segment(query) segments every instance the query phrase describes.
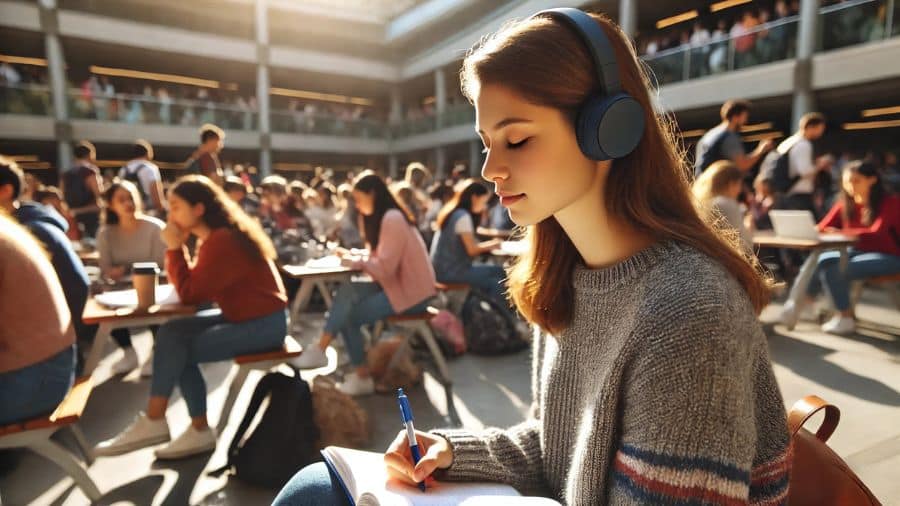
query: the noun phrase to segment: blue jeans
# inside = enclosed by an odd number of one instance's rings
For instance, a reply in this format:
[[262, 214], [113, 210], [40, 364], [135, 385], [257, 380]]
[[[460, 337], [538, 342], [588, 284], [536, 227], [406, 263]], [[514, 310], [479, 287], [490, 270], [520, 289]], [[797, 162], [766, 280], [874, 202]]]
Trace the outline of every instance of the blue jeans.
[[444, 279], [440, 279], [439, 282], [450, 283], [464, 283], [477, 288], [498, 305], [498, 306], [512, 322], [516, 321], [518, 317], [511, 307], [509, 301], [506, 296], [506, 287], [504, 281], [506, 277], [506, 273], [502, 266], [485, 264], [483, 265], [472, 265], [466, 273], [461, 276]]
[[350, 504], [337, 478], [333, 476], [323, 462], [319, 462], [307, 466], [298, 472], [282, 489], [273, 502], [271, 506], [343, 506]]
[[67, 394], [74, 381], [76, 347], [72, 345], [43, 361], [20, 369], [0, 374], [0, 425], [5, 425], [52, 413]]
[[[381, 286], [374, 282], [364, 281], [354, 281], [341, 284], [333, 300], [333, 305], [328, 315], [324, 330], [332, 335], [341, 335], [353, 365], [358, 366], [362, 365], [365, 361], [364, 337], [360, 329], [362, 325], [371, 324], [396, 314]], [[403, 314], [425, 313], [430, 298], [406, 310]]]
[[807, 290], [809, 296], [814, 297], [821, 293], [823, 284], [827, 287], [836, 309], [840, 311], [850, 310], [850, 283], [856, 281], [874, 277], [900, 273], [900, 257], [882, 253], [866, 252], [850, 249], [846, 271], [842, 271], [840, 265], [840, 252], [834, 251], [823, 253], [819, 258], [816, 271]]
[[156, 336], [151, 389], [151, 396], [168, 398], [178, 384], [192, 418], [206, 415], [206, 385], [198, 364], [228, 360], [240, 355], [279, 349], [283, 344], [287, 331], [287, 311], [279, 310], [263, 317], [236, 323], [227, 321], [218, 310], [208, 310], [191, 317], [169, 321], [160, 327]]

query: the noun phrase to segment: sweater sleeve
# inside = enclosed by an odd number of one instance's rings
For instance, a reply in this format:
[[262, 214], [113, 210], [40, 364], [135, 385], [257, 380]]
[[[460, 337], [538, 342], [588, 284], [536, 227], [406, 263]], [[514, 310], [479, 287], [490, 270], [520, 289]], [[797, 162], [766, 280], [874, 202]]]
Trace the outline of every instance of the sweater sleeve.
[[166, 255], [166, 268], [169, 280], [174, 284], [181, 301], [186, 304], [198, 304], [214, 300], [215, 296], [238, 279], [244, 267], [241, 252], [234, 251], [241, 246], [230, 237], [230, 232], [223, 230], [211, 233], [200, 247], [194, 267], [189, 267], [187, 258], [188, 252], [186, 246], [179, 250], [167, 250]]
[[832, 207], [824, 218], [820, 222], [818, 226], [819, 232], [823, 231], [827, 228], [841, 228], [842, 218], [842, 203], [838, 200]]
[[437, 479], [450, 481], [490, 481], [508, 483], [522, 493], [539, 495], [545, 492], [546, 488], [543, 472], [543, 460], [540, 440], [541, 426], [539, 404], [539, 372], [542, 366], [542, 337], [540, 332], [535, 332], [533, 343], [532, 378], [533, 400], [528, 418], [523, 422], [505, 430], [490, 428], [480, 432], [461, 430], [435, 430], [431, 432], [447, 439], [453, 451], [453, 461], [450, 467], [434, 474]]
[[401, 212], [392, 210], [386, 213], [382, 219], [381, 229], [379, 235], [378, 248], [366, 259], [356, 261], [352, 267], [362, 270], [368, 274], [377, 282], [394, 276], [400, 264], [408, 235], [406, 228], [411, 227]]
[[770, 486], [764, 490], [751, 482], [757, 438], [753, 381], [753, 340], [748, 329], [753, 327], [744, 314], [727, 308], [732, 305], [727, 300], [717, 304], [705, 297], [706, 301], [692, 307], [659, 312], [653, 323], [638, 331], [638, 337], [644, 344], [637, 353], [624, 381], [622, 430], [611, 467], [608, 500], [610, 504], [743, 504], [783, 500], [787, 489], [786, 455], [782, 455], [767, 464], [774, 466], [765, 478]]

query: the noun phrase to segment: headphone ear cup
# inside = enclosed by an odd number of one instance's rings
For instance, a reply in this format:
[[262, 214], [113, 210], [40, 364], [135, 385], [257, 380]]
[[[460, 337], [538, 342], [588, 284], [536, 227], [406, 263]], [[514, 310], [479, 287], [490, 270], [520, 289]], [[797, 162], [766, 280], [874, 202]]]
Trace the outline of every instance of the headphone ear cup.
[[578, 143], [584, 155], [592, 160], [601, 161], [624, 157], [634, 150], [642, 137], [645, 125], [643, 107], [632, 97], [624, 92], [610, 96], [597, 95], [591, 98], [580, 108], [576, 124], [576, 134]]

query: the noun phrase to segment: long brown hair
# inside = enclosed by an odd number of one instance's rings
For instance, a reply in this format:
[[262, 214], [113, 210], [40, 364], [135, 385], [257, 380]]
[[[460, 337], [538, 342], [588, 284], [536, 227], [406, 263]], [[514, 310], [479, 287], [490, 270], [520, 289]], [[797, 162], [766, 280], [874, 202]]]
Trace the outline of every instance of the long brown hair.
[[231, 231], [248, 253], [264, 260], [275, 260], [277, 256], [274, 246], [257, 221], [250, 217], [217, 185], [208, 178], [201, 175], [188, 175], [179, 179], [170, 191], [193, 206], [199, 203], [203, 204], [205, 210], [202, 219], [206, 225], [212, 229], [225, 228]]
[[112, 210], [111, 206], [116, 192], [121, 188], [130, 194], [135, 205], [135, 213], [140, 216], [143, 212], [143, 203], [138, 189], [133, 183], [127, 180], [116, 180], [102, 193], [102, 198], [106, 204], [103, 211], [104, 221], [105, 225], [116, 225], [120, 223], [120, 218], [116, 212]]
[[850, 222], [860, 214], [859, 218], [861, 223], [866, 226], [871, 226], [872, 222], [877, 218], [881, 211], [881, 206], [886, 196], [886, 191], [878, 168], [871, 162], [858, 160], [848, 163], [842, 171], [860, 175], [866, 177], [875, 177], [876, 180], [870, 190], [867, 206], [858, 214], [854, 199], [841, 184], [840, 202], [842, 203], [842, 226], [851, 227]]
[[[694, 205], [690, 189], [689, 168], [684, 161], [683, 145], [676, 143], [674, 122], [669, 118], [656, 116], [650, 96], [651, 84], [643, 64], [639, 62], [626, 35], [604, 14], [591, 14], [609, 38], [615, 52], [622, 88], [642, 105], [646, 127], [641, 142], [632, 153], [613, 162], [606, 184], [604, 199], [608, 211], [623, 218], [638, 230], [651, 235], [658, 240], [673, 240], [689, 246], [716, 260], [740, 282], [758, 314], [768, 302], [771, 282], [754, 258], [744, 253], [736, 237], [704, 222]], [[537, 17], [508, 24], [473, 48], [465, 58], [460, 76], [464, 94], [473, 102], [480, 86], [487, 84], [500, 85], [536, 105], [555, 108], [574, 121], [578, 108], [588, 96], [601, 90], [594, 64], [586, 46], [568, 26], [546, 17]], [[574, 293], [571, 277], [580, 255], [555, 218], [551, 217], [528, 229], [529, 250], [516, 261], [509, 273], [510, 293], [519, 310], [531, 321], [553, 333], [568, 327], [572, 317]]]
[[715, 209], [712, 203], [715, 197], [722, 196], [732, 183], [743, 181], [744, 174], [734, 163], [728, 160], [719, 160], [710, 165], [694, 182], [692, 186], [692, 191], [703, 216], [710, 220]]
[[407, 208], [390, 190], [382, 177], [370, 170], [366, 170], [355, 179], [353, 185], [354, 190], [373, 195], [374, 199], [374, 207], [372, 215], [363, 215], [363, 238], [369, 245], [371, 251], [375, 251], [379, 243], [382, 220], [388, 210], [396, 209], [400, 211], [412, 227], [416, 223]]

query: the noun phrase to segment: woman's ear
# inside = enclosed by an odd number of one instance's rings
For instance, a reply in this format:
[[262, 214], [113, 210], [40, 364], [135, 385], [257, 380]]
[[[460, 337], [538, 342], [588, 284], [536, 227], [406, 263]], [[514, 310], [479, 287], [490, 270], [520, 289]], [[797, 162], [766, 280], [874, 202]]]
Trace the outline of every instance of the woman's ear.
[[202, 218], [205, 213], [205, 205], [202, 203], [198, 203], [193, 206], [192, 211], [193, 216], [198, 219]]

